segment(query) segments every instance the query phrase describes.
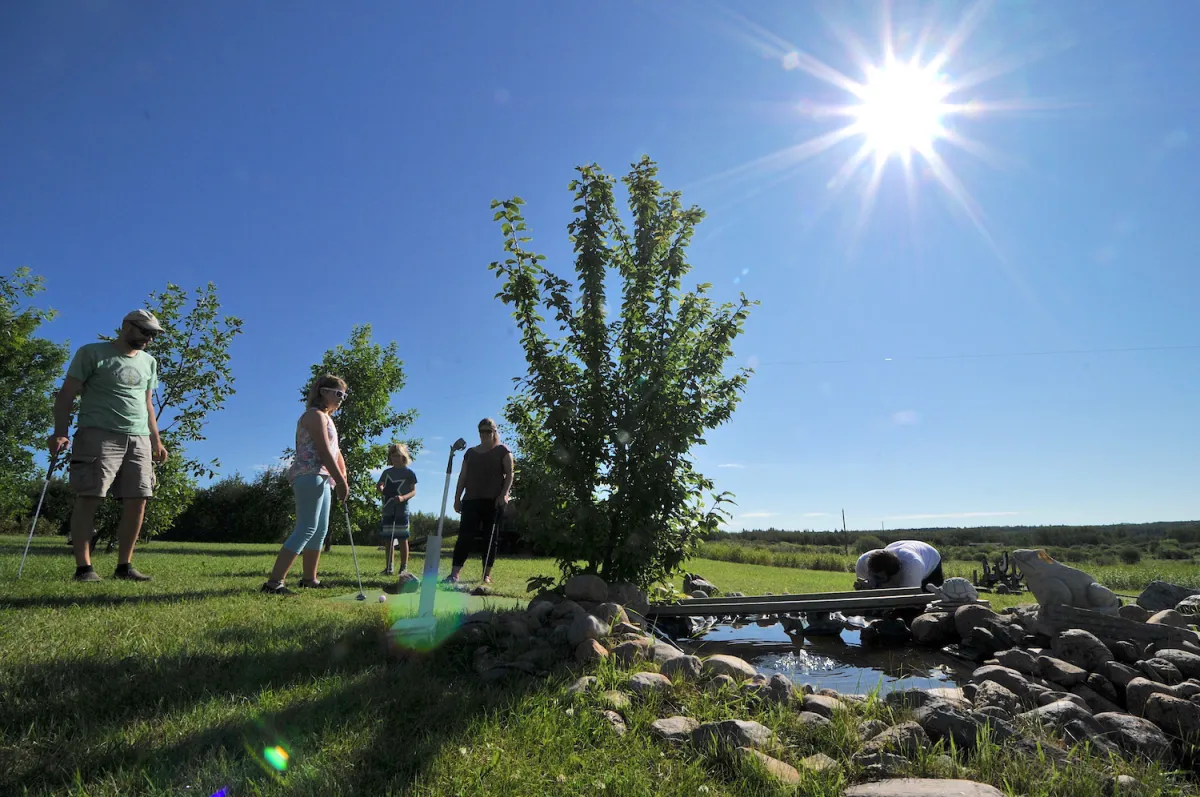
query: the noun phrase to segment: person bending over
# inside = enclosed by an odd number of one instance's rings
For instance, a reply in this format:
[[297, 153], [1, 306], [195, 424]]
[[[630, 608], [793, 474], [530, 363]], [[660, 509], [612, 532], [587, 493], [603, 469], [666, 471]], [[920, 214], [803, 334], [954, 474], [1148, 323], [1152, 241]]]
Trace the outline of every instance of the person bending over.
[[856, 580], [854, 586], [855, 590], [918, 587], [925, 589], [927, 585], [942, 586], [944, 579], [940, 553], [931, 545], [917, 540], [903, 540], [889, 544], [885, 548], [869, 551], [860, 556], [855, 566]]

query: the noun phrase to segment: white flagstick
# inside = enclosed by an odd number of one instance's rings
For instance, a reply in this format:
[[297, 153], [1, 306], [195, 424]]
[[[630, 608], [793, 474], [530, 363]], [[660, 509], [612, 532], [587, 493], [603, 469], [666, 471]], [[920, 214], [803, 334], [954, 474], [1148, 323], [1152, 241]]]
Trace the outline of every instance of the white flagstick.
[[466, 448], [466, 441], [460, 437], [451, 447], [447, 463], [445, 483], [439, 519], [436, 532], [427, 538], [418, 613], [418, 617], [397, 620], [392, 627], [392, 634], [398, 637], [431, 636], [436, 626], [434, 609], [444, 521], [455, 452]]

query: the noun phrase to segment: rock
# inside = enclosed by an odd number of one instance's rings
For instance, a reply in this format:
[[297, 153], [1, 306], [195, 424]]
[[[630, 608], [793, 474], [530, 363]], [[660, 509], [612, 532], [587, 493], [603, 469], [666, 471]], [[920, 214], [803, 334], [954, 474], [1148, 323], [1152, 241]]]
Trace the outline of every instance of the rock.
[[1118, 609], [1118, 616], [1124, 619], [1143, 623], [1151, 616], [1151, 612], [1144, 608], [1136, 604], [1125, 604]]
[[1153, 723], [1143, 718], [1131, 716], [1122, 712], [1104, 712], [1095, 715], [1094, 719], [1104, 731], [1107, 737], [1126, 753], [1156, 761], [1164, 761], [1172, 757], [1170, 739]]
[[596, 603], [603, 603], [608, 601], [609, 587], [600, 577], [592, 574], [581, 574], [570, 577], [565, 583], [563, 592], [567, 599], [574, 601], [588, 601]]
[[1117, 776], [1113, 782], [1109, 794], [1113, 797], [1132, 797], [1142, 792], [1142, 784], [1135, 778], [1129, 775], [1122, 774]]
[[825, 716], [808, 711], [802, 711], [797, 714], [796, 718], [803, 727], [810, 729], [821, 729], [826, 728], [832, 725], [832, 721]]
[[1119, 756], [1120, 751], [1118, 747], [1104, 735], [1103, 731], [1094, 723], [1087, 723], [1080, 720], [1070, 720], [1060, 730], [1063, 736], [1068, 742], [1078, 745], [1089, 745], [1093, 753], [1108, 757]]
[[864, 646], [894, 646], [907, 644], [912, 638], [910, 628], [900, 619], [878, 619], [870, 622], [860, 631], [860, 644]]
[[1136, 601], [1137, 605], [1152, 613], [1167, 609], [1172, 609], [1182, 600], [1192, 595], [1200, 594], [1200, 590], [1194, 589], [1172, 584], [1161, 580], [1157, 580], [1152, 582], [1145, 588]]
[[922, 726], [916, 722], [909, 721], [901, 723], [879, 734], [864, 744], [863, 752], [868, 753], [888, 752], [911, 757], [917, 755], [919, 750], [926, 748], [930, 745], [929, 737]]
[[1142, 676], [1140, 671], [1128, 665], [1115, 661], [1108, 663], [1101, 668], [1100, 674], [1123, 691], [1128, 682], [1134, 678]]
[[1180, 628], [1188, 628], [1188, 621], [1174, 609], [1166, 609], [1155, 613], [1146, 622], [1147, 624], [1158, 625], [1165, 625]]
[[1068, 753], [1059, 747], [1042, 741], [1026, 738], [1019, 738], [1009, 745], [1010, 749], [1030, 760], [1037, 761], [1043, 758], [1047, 759], [1060, 769], [1065, 768], [1072, 763]]
[[968, 750], [974, 749], [981, 733], [985, 728], [991, 728], [993, 741], [1003, 742], [1017, 734], [1009, 723], [984, 715], [962, 711], [945, 704], [928, 704], [915, 712], [915, 719], [932, 740], [951, 740], [959, 749]]
[[613, 627], [611, 632], [613, 636], [622, 636], [629, 635], [642, 637], [642, 629], [628, 622], [617, 622]]
[[910, 628], [914, 642], [918, 644], [936, 647], [941, 647], [956, 640], [958, 636], [954, 619], [954, 615], [948, 612], [933, 612], [920, 615], [911, 621]]
[[803, 697], [803, 710], [817, 714], [831, 719], [837, 711], [846, 709], [844, 704], [836, 698], [832, 698], [827, 696], [814, 694]]
[[655, 720], [650, 727], [651, 732], [655, 737], [667, 742], [677, 744], [687, 741], [691, 735], [700, 725], [698, 721], [690, 717], [680, 716], [673, 716], [668, 718]]
[[1048, 691], [1038, 696], [1037, 701], [1037, 706], [1045, 706], [1060, 700], [1066, 700], [1091, 713], [1090, 707], [1083, 698], [1070, 692], [1058, 691]]
[[1029, 682], [1017, 671], [998, 665], [989, 665], [976, 669], [972, 674], [972, 679], [978, 684], [989, 680], [994, 681], [1007, 688], [1019, 697], [1023, 697], [1029, 692]]
[[550, 614], [550, 620], [553, 622], [573, 620], [576, 616], [587, 613], [576, 601], [565, 599], [555, 604]]
[[989, 705], [977, 709], [972, 713], [984, 716], [993, 719], [1002, 720], [1006, 722], [1012, 722], [1014, 714], [996, 706]]
[[1013, 648], [1002, 652], [997, 655], [999, 664], [1027, 676], [1038, 675], [1038, 656], [1019, 648]]
[[969, 604], [957, 608], [952, 615], [958, 636], [964, 639], [968, 637], [976, 627], [985, 627], [990, 619], [997, 616], [991, 609], [985, 606], [974, 604]]
[[909, 766], [909, 762], [904, 757], [884, 752], [861, 752], [853, 756], [852, 761], [855, 765], [863, 768], [865, 777], [869, 780], [879, 780], [893, 777], [904, 772]]
[[616, 735], [622, 736], [626, 733], [627, 729], [624, 719], [617, 712], [610, 710], [604, 710], [601, 715], [608, 721]]
[[1200, 595], [1193, 595], [1180, 600], [1174, 608], [1176, 612], [1186, 617], [1190, 617], [1194, 618], [1200, 614]]
[[761, 691], [761, 697], [769, 702], [781, 704], [792, 704], [801, 694], [794, 683], [788, 678], [780, 673], [772, 676], [766, 687]]
[[752, 678], [759, 673], [753, 666], [739, 657], [723, 654], [715, 654], [702, 660], [702, 667], [705, 674], [712, 675], [727, 675], [733, 678], [743, 680]]
[[736, 688], [736, 682], [731, 676], [724, 674], [719, 674], [712, 677], [708, 682], [706, 686], [707, 691], [712, 692], [717, 692], [726, 689], [732, 689]]
[[1115, 640], [1108, 643], [1108, 646], [1118, 661], [1125, 664], [1133, 664], [1141, 658], [1141, 653], [1135, 644], [1126, 640]]
[[661, 665], [665, 662], [685, 655], [680, 649], [672, 645], [662, 642], [654, 642], [651, 646], [649, 654], [649, 659]]
[[894, 778], [885, 780], [852, 786], [844, 792], [844, 797], [1004, 797], [1004, 793], [992, 786], [968, 780], [953, 779]]
[[838, 768], [839, 766], [838, 762], [824, 753], [816, 753], [805, 758], [800, 761], [800, 766], [809, 771], [818, 772], [822, 772]]
[[694, 730], [691, 736], [693, 744], [702, 748], [715, 744], [720, 747], [734, 748], [745, 747], [760, 749], [772, 746], [775, 740], [774, 733], [759, 723], [753, 721], [737, 720], [726, 720], [701, 725]]
[[1121, 707], [1117, 705], [1111, 700], [1097, 692], [1085, 684], [1079, 684], [1071, 688], [1070, 692], [1075, 695], [1083, 699], [1092, 713], [1121, 711]]
[[589, 614], [581, 614], [576, 616], [569, 627], [568, 636], [568, 641], [571, 646], [575, 647], [581, 644], [585, 639], [600, 639], [608, 634], [608, 626], [598, 618]]
[[587, 692], [599, 682], [596, 676], [589, 675], [581, 677], [565, 690], [568, 694], [575, 695], [581, 694]]
[[736, 749], [736, 754], [744, 760], [753, 761], [764, 768], [771, 778], [785, 785], [798, 785], [801, 780], [799, 772], [792, 766], [759, 751], [746, 747], [741, 747]]
[[698, 657], [690, 655], [682, 655], [663, 662], [660, 667], [660, 672], [673, 681], [682, 680], [697, 680], [701, 677], [702, 669], [701, 661]]
[[1021, 717], [1025, 719], [1032, 720], [1049, 727], [1060, 729], [1070, 721], [1077, 720], [1090, 725], [1099, 733], [1100, 728], [1094, 721], [1091, 711], [1069, 700], [1059, 700], [1023, 713]]
[[595, 639], [587, 639], [577, 645], [574, 652], [575, 661], [582, 663], [592, 663], [606, 659], [609, 655], [609, 651]]
[[1152, 680], [1171, 686], [1181, 683], [1184, 679], [1181, 672], [1167, 660], [1156, 657], [1138, 662], [1137, 666], [1146, 677]]
[[599, 697], [601, 703], [612, 709], [619, 711], [627, 710], [631, 706], [631, 701], [628, 695], [619, 691], [612, 690], [601, 693]]
[[709, 595], [719, 592], [719, 589], [713, 584], [700, 576], [692, 574], [685, 574], [683, 581], [683, 591], [689, 593], [699, 590], [703, 591]]
[[986, 681], [979, 685], [973, 703], [977, 708], [990, 707], [998, 708], [1009, 714], [1019, 713], [1021, 709], [1021, 702], [1019, 697], [1006, 687], [994, 681]]
[[1057, 685], [1068, 689], [1073, 686], [1084, 682], [1089, 674], [1088, 670], [1054, 657], [1042, 655], [1037, 660], [1039, 676]]
[[657, 693], [668, 693], [673, 689], [670, 679], [660, 673], [646, 672], [640, 672], [629, 677], [629, 689], [636, 694], [644, 696]]
[[[885, 704], [893, 708], [901, 708], [916, 709], [933, 702], [946, 702], [963, 709], [970, 709], [965, 697], [957, 697], [941, 694], [930, 689], [910, 688], [891, 692], [884, 696]], [[974, 695], [977, 696], [977, 688]], [[976, 686], [970, 684], [966, 686]]]
[[1051, 643], [1051, 650], [1056, 657], [1090, 672], [1095, 672], [1106, 663], [1113, 660], [1113, 654], [1101, 640], [1090, 632], [1079, 629], [1068, 629], [1054, 636]]
[[[1102, 675], [1095, 673], [1090, 673], [1084, 684], [1099, 695], [1109, 701], [1116, 702], [1121, 700], [1120, 695], [1115, 685]], [[1116, 662], [1110, 662], [1110, 664], [1116, 664]]]
[[1200, 678], [1200, 655], [1182, 650], [1168, 648], [1157, 651], [1155, 657], [1171, 664], [1187, 679]]
[[628, 617], [623, 607], [617, 603], [609, 602], [603, 602], [596, 608], [595, 615], [611, 627], [619, 623], [628, 623]]
[[1166, 694], [1157, 693], [1151, 695], [1146, 699], [1144, 707], [1144, 717], [1165, 731], [1185, 740], [1193, 740], [1200, 736], [1200, 706], [1188, 700]]
[[1162, 694], [1174, 697], [1177, 696], [1172, 688], [1158, 682], [1140, 676], [1132, 679], [1126, 684], [1126, 707], [1129, 713], [1134, 716], [1144, 716], [1144, 707], [1149, 697], [1154, 694]]
[[644, 637], [635, 640], [625, 641], [613, 647], [610, 652], [614, 658], [624, 666], [628, 666], [648, 658], [652, 645], [651, 640]]
[[609, 585], [607, 595], [605, 600], [619, 605], [638, 614], [645, 614], [649, 607], [649, 603], [646, 593], [631, 583], [618, 582]]
[[889, 727], [887, 724], [879, 720], [871, 719], [864, 721], [858, 725], [857, 730], [861, 739], [865, 741], [875, 737]]

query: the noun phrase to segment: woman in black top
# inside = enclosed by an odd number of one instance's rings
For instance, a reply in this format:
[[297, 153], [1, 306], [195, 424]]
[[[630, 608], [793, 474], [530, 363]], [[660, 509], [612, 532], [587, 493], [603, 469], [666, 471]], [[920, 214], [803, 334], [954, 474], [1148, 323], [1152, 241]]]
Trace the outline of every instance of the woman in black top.
[[482, 583], [491, 583], [490, 573], [495, 558], [497, 542], [496, 525], [501, 522], [508, 501], [514, 473], [513, 457], [510, 450], [500, 442], [495, 421], [486, 417], [478, 425], [481, 443], [466, 452], [455, 491], [454, 510], [461, 515], [459, 531], [452, 557], [452, 570], [446, 580], [449, 584], [458, 582], [460, 572], [469, 555], [471, 546], [477, 540], [483, 539], [484, 545]]

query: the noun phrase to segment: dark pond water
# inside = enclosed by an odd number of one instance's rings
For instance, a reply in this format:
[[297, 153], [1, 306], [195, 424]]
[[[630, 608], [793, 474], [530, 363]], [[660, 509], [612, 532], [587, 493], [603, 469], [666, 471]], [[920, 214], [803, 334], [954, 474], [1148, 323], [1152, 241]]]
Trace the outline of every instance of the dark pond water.
[[936, 651], [909, 645], [885, 648], [861, 646], [859, 638], [861, 632], [847, 630], [836, 636], [790, 636], [779, 623], [759, 625], [751, 623], [738, 626], [721, 623], [697, 638], [676, 640], [684, 650], [702, 655], [725, 653], [745, 659], [767, 675], [782, 674], [797, 684], [811, 684], [815, 689], [830, 688], [842, 693], [867, 693], [877, 688], [883, 694], [897, 689], [954, 687], [967, 681], [973, 669], [962, 661]]

